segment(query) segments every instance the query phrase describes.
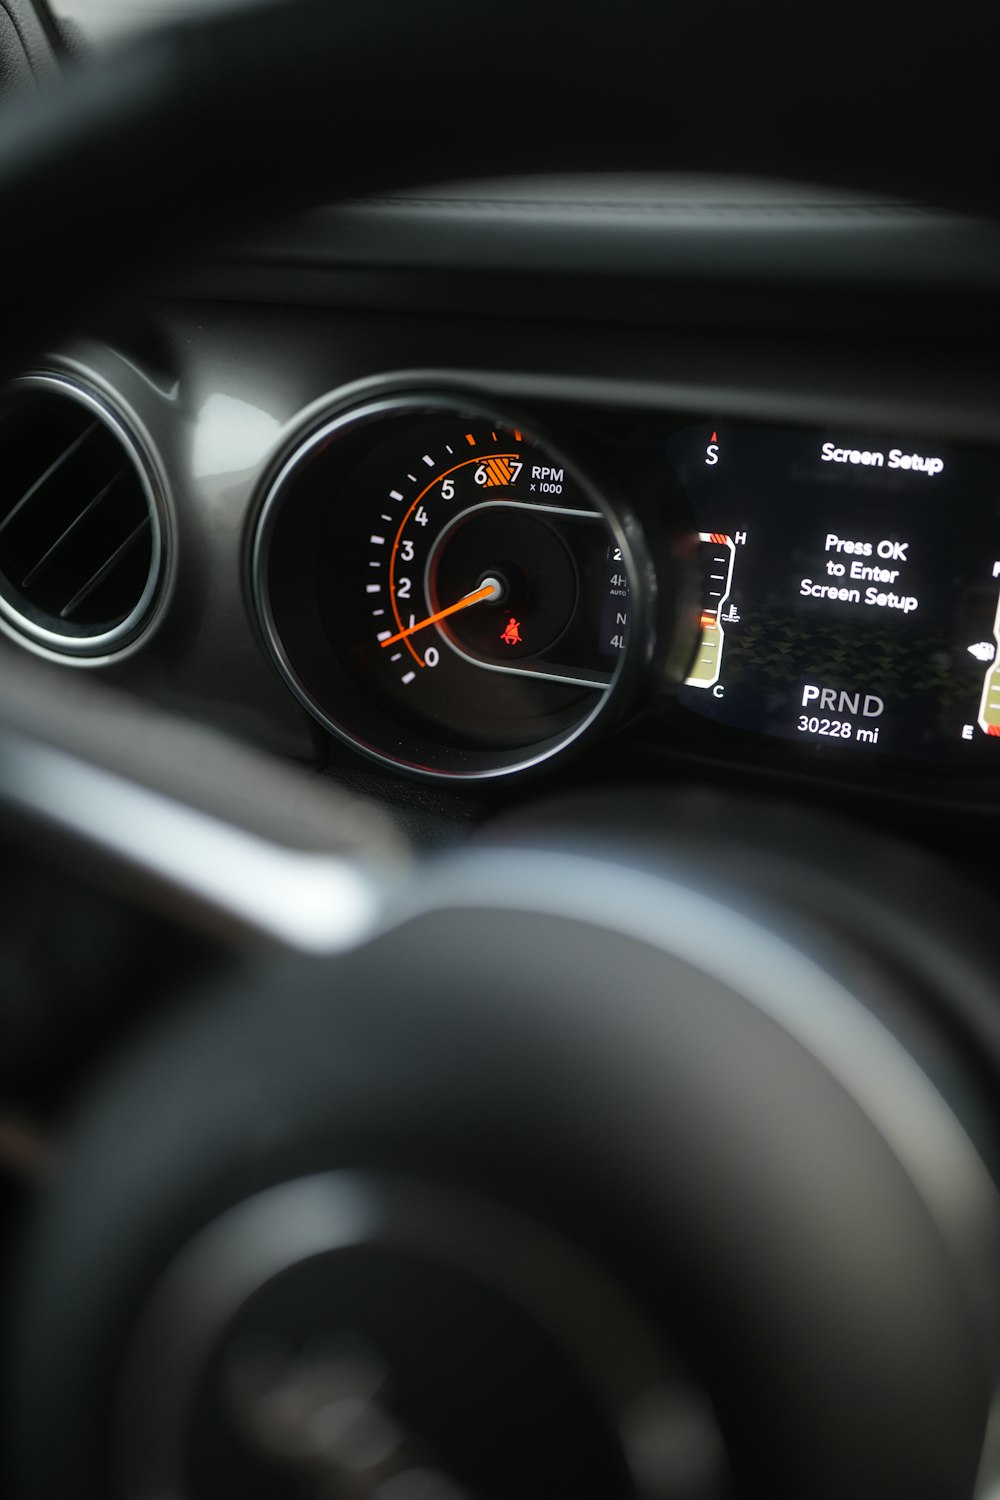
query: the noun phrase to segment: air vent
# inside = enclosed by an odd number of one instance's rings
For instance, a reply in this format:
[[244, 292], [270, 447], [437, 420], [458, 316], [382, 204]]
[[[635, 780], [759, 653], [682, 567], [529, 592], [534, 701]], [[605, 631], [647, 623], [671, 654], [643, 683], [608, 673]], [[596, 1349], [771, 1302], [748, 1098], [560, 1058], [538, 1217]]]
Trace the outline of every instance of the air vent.
[[33, 376], [14, 383], [0, 404], [0, 609], [4, 622], [41, 648], [78, 658], [100, 657], [128, 645], [149, 618], [159, 581], [162, 545], [159, 513], [149, 474], [136, 443], [110, 409], [92, 392], [59, 376]]

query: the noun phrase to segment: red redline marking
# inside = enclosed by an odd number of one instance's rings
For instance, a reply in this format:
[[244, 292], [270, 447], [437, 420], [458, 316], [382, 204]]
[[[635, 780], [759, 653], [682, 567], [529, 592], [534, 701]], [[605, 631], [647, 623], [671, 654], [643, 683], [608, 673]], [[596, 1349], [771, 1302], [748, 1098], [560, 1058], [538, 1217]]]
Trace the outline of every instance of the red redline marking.
[[716, 544], [727, 544], [730, 539], [727, 534], [717, 533], [713, 533], [709, 535], [711, 541]]

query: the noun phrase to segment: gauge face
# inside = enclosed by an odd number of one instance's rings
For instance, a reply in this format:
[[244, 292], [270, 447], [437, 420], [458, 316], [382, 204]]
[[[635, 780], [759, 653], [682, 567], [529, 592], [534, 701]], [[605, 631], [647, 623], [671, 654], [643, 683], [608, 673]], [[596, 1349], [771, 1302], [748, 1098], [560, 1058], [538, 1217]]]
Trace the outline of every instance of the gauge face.
[[630, 557], [624, 534], [600, 496], [568, 460], [516, 425], [464, 405], [382, 402], [328, 422], [288, 459], [264, 502], [255, 549], [255, 592], [268, 642], [291, 686], [320, 721], [372, 755], [424, 774], [462, 777], [504, 774], [546, 758], [580, 735], [607, 707], [629, 649]]

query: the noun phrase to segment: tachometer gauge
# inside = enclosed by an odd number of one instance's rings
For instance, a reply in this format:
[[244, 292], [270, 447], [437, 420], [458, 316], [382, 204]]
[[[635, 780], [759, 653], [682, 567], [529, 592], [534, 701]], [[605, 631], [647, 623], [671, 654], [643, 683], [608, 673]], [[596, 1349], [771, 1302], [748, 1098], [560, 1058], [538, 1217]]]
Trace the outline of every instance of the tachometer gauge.
[[512, 772], [543, 760], [576, 739], [606, 711], [630, 654], [636, 604], [634, 539], [597, 490], [569, 459], [515, 423], [466, 404], [436, 400], [385, 399], [329, 420], [294, 450], [272, 482], [262, 507], [254, 551], [254, 591], [266, 639], [290, 686], [320, 722], [367, 753], [412, 771], [436, 776], [481, 777]]

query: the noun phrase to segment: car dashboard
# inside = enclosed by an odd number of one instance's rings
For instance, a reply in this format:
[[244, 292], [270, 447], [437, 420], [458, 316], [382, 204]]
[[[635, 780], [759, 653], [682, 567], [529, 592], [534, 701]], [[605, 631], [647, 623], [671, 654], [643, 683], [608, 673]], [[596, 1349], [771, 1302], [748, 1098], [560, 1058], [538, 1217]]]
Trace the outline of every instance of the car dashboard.
[[[419, 837], [438, 838], [500, 807], [584, 783], [704, 781], [808, 796], [905, 822], [921, 806], [929, 828], [988, 823], [997, 800], [995, 663], [1000, 572], [993, 230], [954, 216], [810, 187], [715, 180], [582, 177], [443, 187], [316, 211], [230, 246], [190, 268], [165, 268], [128, 305], [38, 362], [12, 389], [2, 430], [8, 470], [0, 544], [0, 625], [12, 642], [311, 766], [412, 818]], [[134, 516], [106, 488], [126, 467], [142, 482]], [[77, 473], [84, 455], [110, 435], [123, 451]], [[80, 552], [87, 561], [63, 583], [61, 558]]]
[[[54, 287], [50, 326], [0, 398], [0, 655], [6, 675], [2, 785], [10, 832], [0, 1165], [13, 1495], [363, 1492], [370, 1494], [987, 1494], [998, 1471], [996, 1028], [993, 835], [1000, 804], [1000, 232], [962, 214], [805, 181], [588, 173], [432, 184], [253, 222], [239, 186], [216, 217], [245, 227], [162, 253], [68, 321]], [[170, 87], [157, 115], [165, 181], [180, 165], [172, 119], [201, 120]], [[81, 286], [107, 282], [87, 261], [89, 215], [77, 249]], [[196, 68], [214, 122], [229, 94]], [[261, 53], [258, 13], [232, 21]], [[199, 163], [207, 217], [218, 177]]]

